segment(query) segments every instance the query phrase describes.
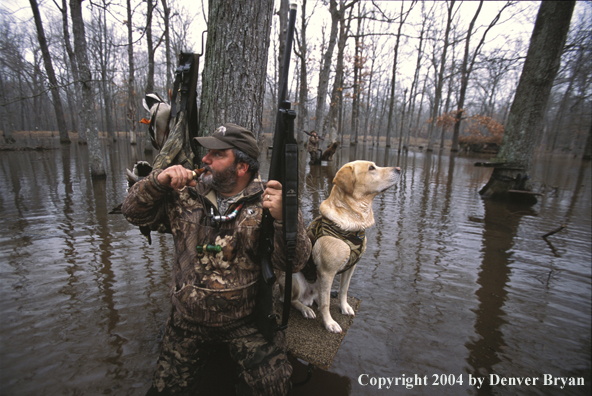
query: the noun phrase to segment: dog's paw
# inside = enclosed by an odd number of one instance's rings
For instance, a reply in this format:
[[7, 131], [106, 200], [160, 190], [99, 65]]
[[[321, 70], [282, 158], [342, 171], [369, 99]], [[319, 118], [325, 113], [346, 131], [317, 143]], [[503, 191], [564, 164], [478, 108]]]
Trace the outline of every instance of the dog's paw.
[[308, 307], [304, 306], [301, 311], [302, 314], [304, 318], [309, 319], [315, 319], [316, 317], [314, 310]]
[[325, 326], [328, 331], [332, 333], [341, 333], [342, 331], [342, 329], [338, 323], [331, 319], [332, 320], [325, 321]]
[[341, 306], [341, 313], [344, 315], [355, 316], [355, 312], [351, 306], [347, 303], [346, 303]]

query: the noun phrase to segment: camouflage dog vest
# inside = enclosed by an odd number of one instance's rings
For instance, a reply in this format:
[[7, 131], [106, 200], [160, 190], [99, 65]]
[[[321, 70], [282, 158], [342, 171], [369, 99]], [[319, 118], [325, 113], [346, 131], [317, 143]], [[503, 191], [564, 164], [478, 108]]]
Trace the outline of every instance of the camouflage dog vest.
[[[365, 249], [366, 245], [365, 230], [357, 231], [345, 231], [341, 229], [334, 223], [320, 215], [307, 227], [307, 232], [313, 246], [320, 237], [325, 236], [330, 236], [341, 240], [348, 244], [350, 248], [350, 255], [348, 261], [342, 270], [337, 273], [341, 274], [356, 265]], [[316, 266], [311, 255], [307, 263], [301, 271], [309, 283], [315, 282], [317, 278]]]

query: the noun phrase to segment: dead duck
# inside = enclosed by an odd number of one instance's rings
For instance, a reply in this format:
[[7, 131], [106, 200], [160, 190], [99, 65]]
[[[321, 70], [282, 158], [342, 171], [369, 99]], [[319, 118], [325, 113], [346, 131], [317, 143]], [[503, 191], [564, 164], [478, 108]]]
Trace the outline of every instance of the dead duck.
[[171, 109], [169, 104], [167, 104], [157, 93], [151, 93], [146, 95], [142, 102], [143, 102], [143, 106], [150, 114], [150, 119], [142, 118], [139, 123], [147, 124], [149, 127], [148, 129], [152, 144], [155, 149], [160, 150], [164, 144], [168, 137], [169, 131], [169, 121]]

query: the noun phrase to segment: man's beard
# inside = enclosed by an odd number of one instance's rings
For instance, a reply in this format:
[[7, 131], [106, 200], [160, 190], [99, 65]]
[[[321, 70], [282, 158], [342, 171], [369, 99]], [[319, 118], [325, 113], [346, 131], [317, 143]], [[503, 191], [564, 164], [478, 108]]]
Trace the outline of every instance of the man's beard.
[[232, 164], [222, 171], [214, 172], [210, 167], [206, 165], [206, 171], [209, 171], [209, 173], [202, 175], [201, 180], [207, 185], [211, 186], [215, 190], [223, 194], [232, 192], [236, 186], [238, 180], [236, 172], [237, 169], [236, 164]]

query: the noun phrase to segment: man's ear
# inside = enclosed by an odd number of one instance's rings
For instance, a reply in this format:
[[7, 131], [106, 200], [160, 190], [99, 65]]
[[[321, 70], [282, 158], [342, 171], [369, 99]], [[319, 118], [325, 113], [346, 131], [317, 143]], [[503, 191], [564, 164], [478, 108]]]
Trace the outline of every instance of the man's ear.
[[249, 166], [247, 163], [243, 162], [239, 162], [236, 167], [237, 171], [237, 176], [240, 178], [244, 176], [248, 171], [249, 170]]

